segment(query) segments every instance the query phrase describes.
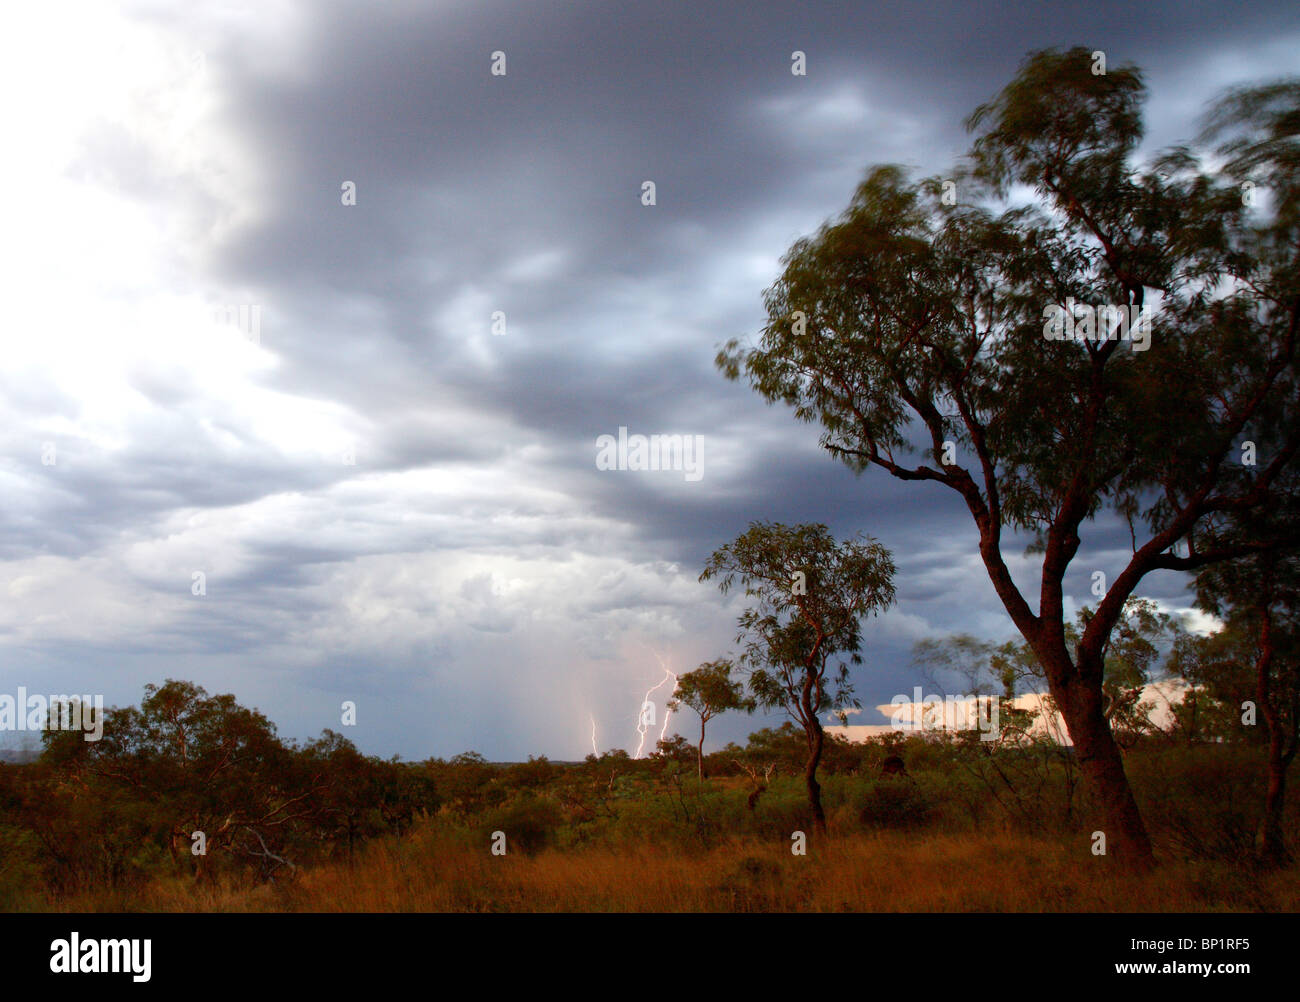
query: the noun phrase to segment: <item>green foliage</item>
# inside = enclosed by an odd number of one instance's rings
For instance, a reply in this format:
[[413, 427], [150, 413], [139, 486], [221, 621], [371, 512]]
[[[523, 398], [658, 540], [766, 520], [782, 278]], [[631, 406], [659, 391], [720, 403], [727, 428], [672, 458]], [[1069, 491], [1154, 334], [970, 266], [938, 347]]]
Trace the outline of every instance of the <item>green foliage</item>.
[[696, 757], [696, 750], [685, 737], [679, 734], [675, 734], [668, 738], [661, 739], [656, 742], [656, 750], [654, 755], [662, 760], [680, 763], [688, 763]]
[[805, 735], [790, 721], [786, 721], [778, 728], [762, 728], [749, 734], [744, 749], [732, 744], [717, 755], [719, 759], [738, 758], [752, 765], [775, 763], [785, 772], [797, 771], [806, 759], [807, 749]]
[[668, 702], [668, 708], [675, 713], [684, 703], [699, 715], [701, 723], [699, 742], [697, 749], [697, 772], [700, 779], [704, 776], [703, 746], [707, 722], [715, 716], [729, 710], [741, 709], [752, 713], [756, 705], [754, 700], [745, 697], [743, 684], [731, 677], [733, 664], [724, 658], [700, 665], [699, 669], [679, 675], [672, 699]]
[[719, 713], [737, 709], [753, 709], [753, 703], [745, 698], [743, 685], [731, 677], [732, 663], [724, 658], [705, 663], [695, 670], [679, 675], [672, 699], [668, 703], [668, 708], [675, 712], [684, 704], [692, 709], [706, 722]]
[[530, 756], [527, 762], [510, 766], [505, 769], [500, 781], [508, 787], [534, 789], [545, 786], [557, 775], [558, 769], [544, 756], [535, 758]]
[[[738, 640], [746, 643], [740, 662], [749, 672], [749, 687], [758, 704], [766, 708], [783, 707], [805, 725], [823, 711], [853, 705], [846, 663], [841, 663], [833, 676], [826, 675], [828, 659], [846, 653], [853, 664], [860, 663], [860, 619], [892, 605], [894, 564], [888, 550], [870, 538], [838, 543], [824, 525], [785, 526], [778, 523], [755, 522], [736, 540], [712, 553], [699, 580], [717, 580], [724, 595], [738, 580], [752, 605], [741, 614]], [[811, 693], [804, 694], [804, 681], [811, 682]]]
[[1209, 115], [1202, 138], [1208, 140], [1221, 139], [1220, 153], [1228, 158], [1223, 170], [1238, 181], [1267, 186], [1273, 196], [1278, 231], [1285, 232], [1300, 226], [1300, 114], [1300, 77], [1267, 84], [1234, 88], [1221, 97]]
[[[1247, 863], [1252, 857], [1263, 789], [1257, 758], [1245, 749], [1214, 745], [1166, 748], [1155, 747], [1131, 758], [1128, 766], [1145, 813], [1151, 820], [1157, 843], [1174, 855], [1191, 859], [1220, 859]], [[1293, 807], [1288, 814], [1289, 830], [1294, 833], [1298, 817]]]
[[477, 824], [482, 846], [488, 846], [493, 832], [500, 831], [506, 834], [507, 851], [517, 851], [527, 855], [533, 855], [554, 844], [563, 823], [563, 813], [558, 804], [548, 798], [538, 796], [530, 791], [525, 791], [514, 799], [485, 813]]
[[[825, 744], [820, 716], [824, 711], [838, 712], [843, 721], [845, 708], [858, 706], [849, 677], [848, 663], [860, 664], [860, 619], [887, 609], [894, 601], [894, 566], [890, 552], [874, 540], [859, 538], [839, 544], [823, 524], [793, 526], [755, 521], [743, 535], [712, 553], [699, 580], [716, 579], [724, 595], [738, 579], [752, 603], [740, 616], [738, 641], [746, 644], [739, 663], [747, 670], [749, 689], [757, 706], [782, 709], [801, 724], [807, 741], [806, 784], [815, 828], [823, 832], [826, 824], [816, 774]], [[846, 654], [849, 660], [830, 670], [830, 658]]]
[[792, 778], [783, 777], [772, 782], [769, 789], [758, 802], [746, 825], [746, 829], [762, 838], [786, 846], [790, 844], [791, 833], [797, 830], [810, 834], [813, 830], [814, 818], [802, 783]]
[[909, 830], [927, 826], [938, 812], [933, 798], [916, 783], [904, 779], [888, 778], [868, 781], [860, 790], [854, 802], [859, 820], [864, 827]]
[[[785, 859], [792, 831], [812, 832], [814, 822], [801, 774], [807, 742], [791, 723], [755, 731], [743, 748], [734, 745], [712, 756], [712, 779], [699, 784], [691, 764], [666, 755], [633, 761], [625, 752], [609, 753], [589, 763], [565, 764], [538, 760], [497, 767], [474, 754], [412, 766], [365, 757], [332, 731], [300, 748], [285, 747], [287, 772], [275, 779], [283, 797], [302, 797], [283, 824], [259, 828], [269, 851], [300, 868], [336, 855], [345, 859], [363, 842], [385, 838], [432, 838], [483, 854], [494, 831], [506, 832], [508, 852], [530, 855], [552, 848], [649, 846], [681, 854], [703, 853], [730, 843], [766, 846]], [[147, 797], [105, 767], [151, 782], [150, 764], [118, 752], [110, 757], [64, 756], [23, 766], [0, 766], [0, 904], [15, 909], [43, 907], [67, 894], [92, 890], [109, 907], [150, 881], [181, 889], [190, 882], [284, 880], [291, 871], [240, 851], [248, 844], [210, 839], [208, 857], [190, 857], [188, 838], [173, 843], [175, 810], [195, 802], [192, 789], [149, 786]], [[859, 744], [828, 741], [822, 788], [834, 836], [876, 831], [978, 833], [1005, 828], [1078, 837], [1088, 829], [1077, 816], [1084, 799], [1070, 786], [1077, 770], [1069, 750], [1046, 741], [969, 742], [956, 735], [901, 735]], [[1259, 748], [1243, 742], [1205, 745], [1148, 734], [1128, 752], [1126, 766], [1161, 853], [1237, 866], [1247, 860], [1260, 810]], [[741, 862], [718, 876], [734, 893], [737, 908], [758, 907], [778, 890], [764, 864]], [[906, 758], [909, 777], [881, 777], [879, 763], [891, 752]], [[179, 719], [189, 719], [207, 697], [195, 688]], [[1300, 820], [1291, 804], [1283, 817], [1291, 845]], [[457, 791], [455, 803], [440, 801], [446, 790]], [[159, 763], [161, 772], [173, 776], [174, 762]], [[226, 814], [250, 805], [220, 804]], [[756, 777], [764, 789], [751, 806]]]
[[[362, 755], [350, 742], [330, 730], [301, 748], [279, 741], [273, 725], [259, 712], [239, 706], [231, 694], [212, 696], [193, 683], [169, 680], [161, 686], [147, 685], [140, 707], [106, 710], [103, 739], [86, 743], [79, 732], [46, 731], [44, 752], [38, 762], [7, 773], [0, 827], [40, 868], [40, 883], [56, 892], [127, 887], [168, 873], [212, 882], [221, 874], [269, 880], [292, 873], [301, 864], [339, 853], [352, 854], [361, 841], [381, 835], [408, 832], [417, 816], [438, 808], [439, 798], [428, 769]], [[193, 855], [194, 833], [201, 832], [206, 853]]]

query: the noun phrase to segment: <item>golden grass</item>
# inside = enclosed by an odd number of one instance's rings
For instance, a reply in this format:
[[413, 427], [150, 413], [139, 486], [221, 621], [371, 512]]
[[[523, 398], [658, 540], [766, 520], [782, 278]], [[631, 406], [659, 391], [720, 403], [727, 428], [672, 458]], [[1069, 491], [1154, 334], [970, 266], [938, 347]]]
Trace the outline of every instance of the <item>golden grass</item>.
[[387, 912], [393, 911], [652, 912], [755, 911], [805, 912], [1254, 911], [1286, 912], [1300, 910], [1300, 873], [1294, 870], [1264, 874], [1222, 864], [1168, 862], [1148, 877], [1126, 874], [1079, 846], [1016, 835], [851, 835], [810, 846], [807, 856], [794, 856], [785, 845], [740, 840], [689, 854], [645, 843], [616, 849], [591, 847], [498, 857], [430, 827], [401, 840], [383, 839], [367, 846], [354, 865], [330, 864], [303, 871], [276, 886], [203, 885], [184, 880], [157, 881], [130, 894], [73, 896], [47, 905], [60, 910]]

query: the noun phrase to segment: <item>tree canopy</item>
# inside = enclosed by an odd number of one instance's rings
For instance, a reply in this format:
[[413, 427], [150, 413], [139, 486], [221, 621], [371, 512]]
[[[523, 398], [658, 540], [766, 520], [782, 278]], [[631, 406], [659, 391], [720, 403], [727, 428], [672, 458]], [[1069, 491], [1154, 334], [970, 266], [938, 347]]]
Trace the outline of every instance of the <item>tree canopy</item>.
[[[716, 359], [725, 374], [821, 426], [823, 447], [858, 471], [877, 466], [901, 480], [937, 484], [959, 494], [979, 531], [979, 552], [999, 598], [1043, 665], [1088, 777], [1101, 794], [1117, 854], [1146, 865], [1152, 852], [1103, 716], [1104, 649], [1143, 577], [1158, 570], [1194, 571], [1216, 562], [1294, 544], [1300, 525], [1286, 522], [1266, 537], [1218, 542], [1197, 533], [1221, 514], [1256, 511], [1286, 492], [1300, 442], [1300, 387], [1295, 366], [1300, 313], [1300, 249], [1296, 215], [1297, 85], [1289, 84], [1228, 94], [1210, 116], [1210, 132], [1223, 138], [1224, 172], [1209, 171], [1191, 147], [1175, 147], [1147, 163], [1136, 162], [1145, 92], [1141, 71], [1131, 66], [1098, 70], [1087, 49], [1031, 53], [1014, 80], [967, 121], [977, 137], [964, 164], [947, 177], [913, 180], [897, 165], [871, 167], [842, 217], [792, 245], [778, 281], [764, 294], [768, 317], [757, 346], [728, 342]], [[1068, 644], [1065, 575], [1081, 549], [1087, 524], [1104, 514], [1127, 521], [1134, 545], [1075, 644]], [[1042, 557], [1036, 604], [1013, 577], [1006, 561], [1007, 529], [1024, 533]], [[1064, 313], [1080, 319], [1072, 338], [1055, 337], [1052, 326]], [[1251, 193], [1271, 185], [1273, 211], [1265, 216]], [[1111, 322], [1143, 316], [1135, 330]]]

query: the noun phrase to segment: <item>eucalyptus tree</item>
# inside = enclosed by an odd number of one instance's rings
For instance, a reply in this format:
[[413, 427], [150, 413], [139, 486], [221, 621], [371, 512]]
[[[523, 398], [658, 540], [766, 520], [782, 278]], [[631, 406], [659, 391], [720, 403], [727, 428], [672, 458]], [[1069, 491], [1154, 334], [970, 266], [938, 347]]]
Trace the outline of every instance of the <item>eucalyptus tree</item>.
[[721, 713], [737, 709], [752, 712], [755, 702], [745, 696], [743, 682], [732, 677], [733, 663], [725, 659], [717, 659], [679, 676], [672, 698], [667, 706], [674, 713], [684, 704], [696, 712], [701, 724], [699, 742], [696, 749], [698, 780], [704, 779], [703, 746], [707, 722]]
[[816, 774], [826, 740], [820, 716], [858, 706], [847, 666], [862, 663], [860, 622], [863, 617], [883, 611], [894, 602], [894, 563], [887, 549], [866, 536], [839, 543], [824, 524], [791, 526], [755, 521], [739, 538], [712, 553], [699, 580], [716, 579], [724, 594], [738, 581], [753, 604], [740, 615], [738, 643], [745, 645], [737, 663], [748, 675], [748, 687], [757, 705], [770, 709], [783, 709], [803, 728], [807, 749], [804, 776], [816, 832], [825, 833], [826, 823]]
[[[1225, 159], [1222, 171], [1210, 173], [1190, 146], [1175, 147], [1148, 163], [1137, 163], [1145, 88], [1138, 68], [1101, 64], [1087, 49], [1033, 52], [1008, 86], [966, 123], [977, 135], [966, 162], [951, 176], [912, 181], [899, 166], [870, 168], [842, 217], [794, 244], [765, 300], [768, 317], [757, 346], [731, 341], [717, 355], [722, 372], [822, 427], [822, 446], [859, 472], [874, 466], [903, 481], [955, 491], [979, 530], [978, 552], [996, 593], [1043, 668], [1100, 811], [1110, 856], [1144, 867], [1155, 860], [1107, 718], [1103, 679], [1107, 640], [1142, 579], [1159, 570], [1194, 571], [1226, 558], [1282, 546], [1283, 538], [1200, 547], [1194, 529], [1217, 512], [1247, 514], [1272, 498], [1300, 448], [1300, 391], [1295, 364], [1300, 308], [1300, 245], [1296, 207], [1300, 86], [1285, 84], [1230, 94], [1215, 110], [1209, 125]], [[1133, 549], [1107, 583], [1082, 543], [1097, 519], [1128, 522]], [[1100, 587], [1095, 612], [1075, 644], [1069, 643], [1067, 574], [1078, 561]], [[1013, 577], [1005, 552], [1022, 532], [1041, 557], [1035, 597]]]

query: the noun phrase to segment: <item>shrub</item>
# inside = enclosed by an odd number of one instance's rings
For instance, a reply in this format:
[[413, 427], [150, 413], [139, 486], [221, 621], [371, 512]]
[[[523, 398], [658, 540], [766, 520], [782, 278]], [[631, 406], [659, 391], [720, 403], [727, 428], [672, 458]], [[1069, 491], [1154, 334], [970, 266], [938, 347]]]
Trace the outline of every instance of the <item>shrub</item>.
[[[1259, 750], [1211, 745], [1142, 749], [1130, 755], [1126, 764], [1139, 804], [1158, 846], [1185, 858], [1240, 860], [1251, 858], [1264, 792]], [[1288, 829], [1294, 827], [1294, 811], [1288, 811]]]
[[883, 779], [869, 781], [860, 792], [856, 801], [859, 821], [867, 828], [912, 829], [922, 827], [931, 822], [937, 814], [937, 806], [932, 798], [917, 783], [902, 779]]
[[506, 834], [508, 850], [516, 850], [531, 856], [555, 843], [557, 834], [563, 822], [563, 812], [554, 801], [527, 794], [487, 812], [481, 817], [478, 830], [486, 845], [495, 830]]

